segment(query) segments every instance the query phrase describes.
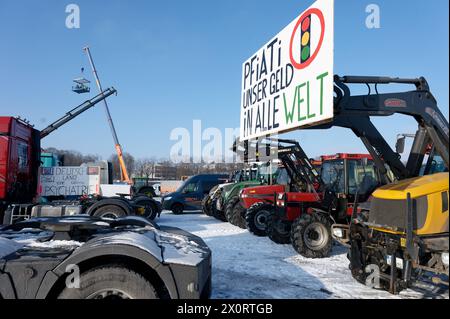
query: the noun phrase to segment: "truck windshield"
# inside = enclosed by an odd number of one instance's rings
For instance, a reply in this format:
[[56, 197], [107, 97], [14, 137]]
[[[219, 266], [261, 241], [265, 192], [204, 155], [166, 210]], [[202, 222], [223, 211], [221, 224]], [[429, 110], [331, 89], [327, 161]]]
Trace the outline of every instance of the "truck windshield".
[[189, 178], [182, 183], [176, 191], [177, 192], [183, 192], [184, 189], [187, 185], [192, 184], [193, 177]]

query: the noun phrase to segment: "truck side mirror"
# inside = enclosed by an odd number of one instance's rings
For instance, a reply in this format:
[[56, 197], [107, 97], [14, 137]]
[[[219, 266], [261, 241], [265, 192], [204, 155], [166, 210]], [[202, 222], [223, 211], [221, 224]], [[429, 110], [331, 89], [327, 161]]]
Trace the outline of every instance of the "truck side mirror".
[[398, 154], [402, 154], [404, 152], [405, 146], [405, 141], [406, 137], [403, 135], [401, 135], [397, 137], [396, 146], [396, 151]]

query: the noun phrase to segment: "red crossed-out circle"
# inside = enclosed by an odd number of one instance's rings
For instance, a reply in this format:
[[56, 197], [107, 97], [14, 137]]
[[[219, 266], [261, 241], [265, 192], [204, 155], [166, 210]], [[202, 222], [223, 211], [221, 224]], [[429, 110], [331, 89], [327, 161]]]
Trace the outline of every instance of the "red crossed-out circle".
[[[316, 57], [322, 45], [325, 32], [325, 22], [324, 17], [322, 11], [316, 8], [311, 8], [303, 13], [303, 14], [298, 20], [294, 28], [291, 36], [289, 49], [290, 59], [293, 66], [297, 69], [303, 69], [309, 66]], [[308, 60], [302, 63], [298, 63], [295, 59], [292, 51], [294, 38], [297, 31], [303, 20], [309, 16], [315, 15], [319, 18], [321, 27], [321, 33], [320, 37], [319, 42], [314, 52]], [[311, 21], [308, 22], [311, 23]]]

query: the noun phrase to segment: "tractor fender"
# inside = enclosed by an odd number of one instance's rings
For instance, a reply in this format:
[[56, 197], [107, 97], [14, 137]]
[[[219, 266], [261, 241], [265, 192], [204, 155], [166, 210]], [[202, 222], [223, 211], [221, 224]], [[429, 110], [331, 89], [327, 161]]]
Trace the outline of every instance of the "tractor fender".
[[127, 199], [119, 198], [105, 198], [99, 200], [88, 208], [86, 212], [86, 214], [91, 215], [93, 215], [97, 209], [103, 206], [108, 205], [113, 205], [118, 206], [124, 210], [127, 216], [128, 215], [133, 215], [133, 208], [130, 203]]
[[319, 208], [313, 208], [312, 210], [313, 214], [318, 214], [322, 215], [330, 220], [332, 225], [335, 224], [336, 224], [336, 222], [332, 215], [329, 212]]
[[149, 237], [153, 237], [153, 234], [149, 232], [142, 234], [131, 232], [126, 233], [106, 234], [107, 235], [97, 237], [86, 243], [75, 251], [52, 271], [48, 272], [44, 278], [36, 296], [37, 299], [42, 299], [47, 297], [55, 285], [61, 279], [72, 272], [73, 265], [79, 265], [92, 261], [97, 266], [100, 259], [105, 258], [112, 258], [117, 257], [118, 262], [125, 257], [139, 261], [147, 268], [149, 272], [153, 270], [164, 284], [168, 291], [171, 298], [178, 298], [178, 293], [176, 284], [169, 265], [163, 263], [161, 255], [161, 247], [158, 246], [155, 240], [149, 240]]

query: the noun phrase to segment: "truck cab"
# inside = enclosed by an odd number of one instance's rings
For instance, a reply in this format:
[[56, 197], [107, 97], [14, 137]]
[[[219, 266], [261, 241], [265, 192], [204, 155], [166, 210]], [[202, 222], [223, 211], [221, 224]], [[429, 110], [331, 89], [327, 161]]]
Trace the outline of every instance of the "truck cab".
[[36, 194], [38, 179], [38, 169], [40, 162], [40, 145], [39, 132], [26, 122], [18, 118], [10, 117], [0, 117], [0, 220], [9, 203], [22, 203], [31, 201]]

